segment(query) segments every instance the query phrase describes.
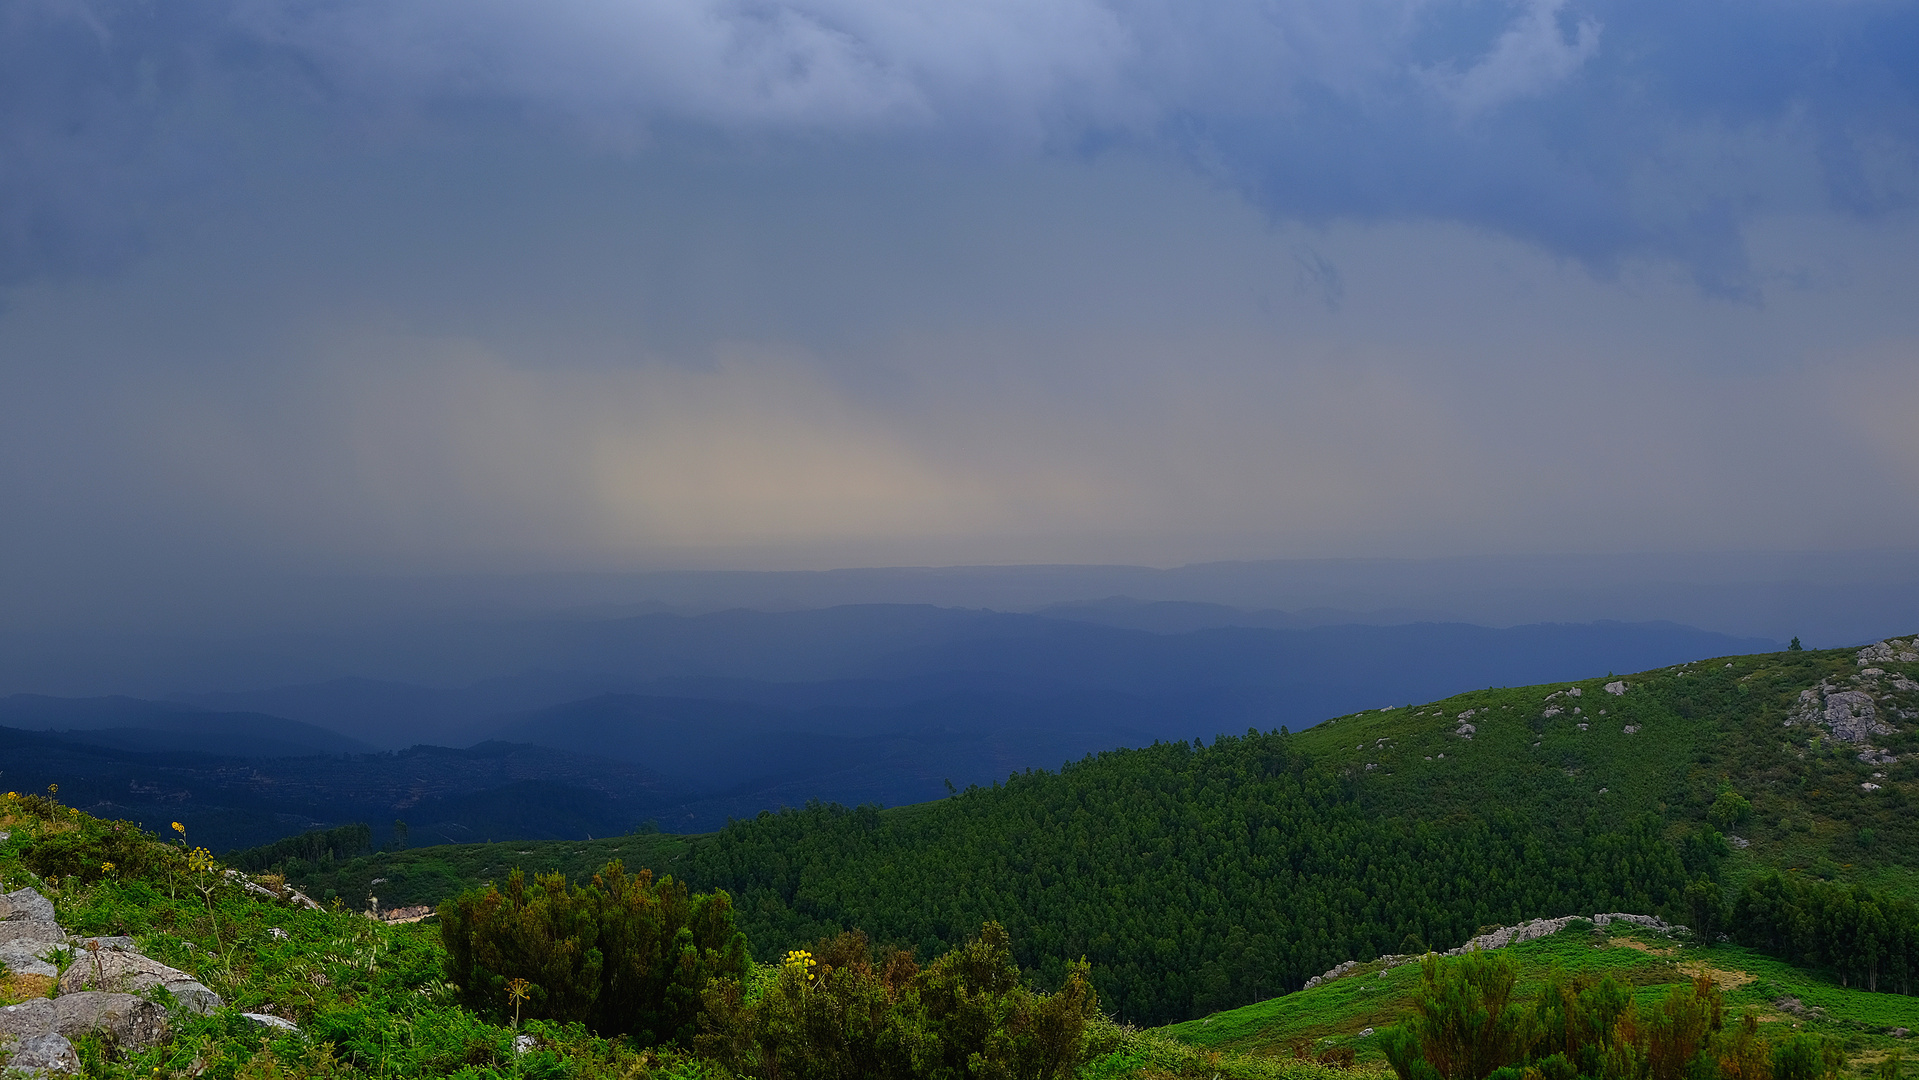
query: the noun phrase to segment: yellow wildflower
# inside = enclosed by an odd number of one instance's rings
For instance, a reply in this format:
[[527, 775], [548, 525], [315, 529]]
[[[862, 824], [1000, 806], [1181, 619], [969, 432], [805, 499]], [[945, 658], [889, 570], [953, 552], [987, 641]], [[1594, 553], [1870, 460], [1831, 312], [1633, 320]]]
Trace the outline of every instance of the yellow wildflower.
[[171, 828], [176, 832], [182, 835], [184, 835], [186, 831], [185, 826], [181, 823], [177, 821], [171, 823]]

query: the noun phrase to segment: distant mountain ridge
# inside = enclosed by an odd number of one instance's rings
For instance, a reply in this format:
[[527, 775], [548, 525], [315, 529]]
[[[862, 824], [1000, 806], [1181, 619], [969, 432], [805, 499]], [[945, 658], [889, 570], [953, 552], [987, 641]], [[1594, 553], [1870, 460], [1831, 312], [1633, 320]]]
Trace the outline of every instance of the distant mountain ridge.
[[[751, 701], [777, 708], [912, 702], [964, 691], [1054, 699], [1094, 689], [1151, 699], [1173, 719], [1158, 729], [1163, 735], [1202, 736], [1269, 722], [1300, 726], [1358, 707], [1428, 699], [1466, 687], [1528, 683], [1610, 670], [1635, 670], [1700, 656], [1771, 649], [1780, 643], [1712, 633], [1669, 623], [1540, 624], [1499, 629], [1463, 624], [1342, 625], [1295, 628], [1220, 626], [1165, 632], [1025, 614], [920, 605], [853, 605], [778, 613], [737, 609], [695, 616], [657, 613], [600, 622], [554, 624], [515, 653], [520, 667], [465, 686], [440, 688], [356, 679], [239, 693], [179, 695], [176, 700], [210, 709], [269, 712], [329, 728], [387, 749], [427, 741], [457, 744], [484, 736], [509, 718], [606, 693]], [[1209, 695], [1219, 700], [1189, 721], [1186, 704]]]
[[214, 710], [179, 702], [152, 701], [121, 696], [77, 699], [23, 694], [0, 698], [0, 726], [22, 730], [64, 732], [75, 741], [122, 749], [198, 752], [246, 758], [362, 753], [373, 747], [327, 727], [260, 712]]
[[1120, 747], [1314, 724], [1325, 717], [1485, 687], [1597, 675], [1770, 646], [1667, 624], [1546, 625], [1500, 629], [1451, 624], [1277, 628], [1223, 627], [1162, 633], [1031, 615], [910, 605], [864, 605], [814, 611], [639, 615], [590, 627], [558, 626], [543, 659], [577, 666], [536, 668], [463, 687], [433, 688], [362, 679], [166, 702], [20, 697], [0, 700], [0, 727], [32, 728], [41, 738], [14, 741], [4, 783], [57, 783], [106, 813], [157, 824], [184, 819], [210, 842], [242, 847], [319, 826], [366, 820], [382, 837], [398, 819], [416, 836], [463, 839], [607, 835], [653, 821], [666, 831], [702, 832], [765, 810], [817, 801], [895, 806]]

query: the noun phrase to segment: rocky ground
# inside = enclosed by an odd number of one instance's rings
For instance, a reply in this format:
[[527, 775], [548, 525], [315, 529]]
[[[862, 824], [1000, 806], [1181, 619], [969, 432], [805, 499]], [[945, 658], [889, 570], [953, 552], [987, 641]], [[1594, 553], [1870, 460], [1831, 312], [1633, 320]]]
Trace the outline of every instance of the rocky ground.
[[[125, 1048], [146, 1047], [163, 1041], [169, 1036], [169, 1016], [183, 1012], [207, 1014], [221, 1006], [221, 997], [186, 973], [142, 955], [128, 937], [85, 937], [70, 935], [56, 922], [53, 904], [31, 887], [0, 895], [0, 964], [4, 964], [8, 996], [26, 999], [0, 1009], [0, 1059], [7, 1077], [78, 1073], [82, 1065], [71, 1040], [87, 1034], [98, 1034]], [[287, 1026], [281, 1018], [247, 1014], [258, 1023]]]

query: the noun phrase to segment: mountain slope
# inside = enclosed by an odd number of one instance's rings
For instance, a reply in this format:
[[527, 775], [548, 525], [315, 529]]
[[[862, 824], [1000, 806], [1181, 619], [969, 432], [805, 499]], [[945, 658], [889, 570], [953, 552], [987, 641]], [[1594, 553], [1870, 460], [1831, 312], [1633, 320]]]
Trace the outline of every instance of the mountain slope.
[[[1105, 753], [1053, 773], [1031, 772], [942, 801], [890, 811], [820, 807], [738, 821], [721, 832], [653, 849], [652, 867], [733, 894], [757, 948], [784, 950], [845, 926], [930, 951], [985, 919], [1002, 920], [1023, 944], [1022, 963], [1051, 979], [1081, 954], [1092, 958], [1102, 999], [1134, 1022], [1184, 1018], [1291, 989], [1342, 960], [1460, 944], [1480, 926], [1586, 911], [1664, 912], [1685, 921], [1685, 885], [1721, 873], [1728, 888], [1765, 865], [1905, 886], [1919, 833], [1906, 808], [1916, 776], [1905, 755], [1919, 749], [1919, 660], [1906, 644], [1870, 652], [1780, 653], [1713, 660], [1616, 678], [1464, 694], [1429, 706], [1349, 715], [1297, 734], [1258, 734]], [[329, 886], [348, 896], [367, 866], [334, 874]], [[1862, 743], [1855, 716], [1869, 704], [1879, 728]], [[531, 848], [523, 863], [539, 869], [550, 855]], [[1750, 845], [1730, 850], [1718, 825]]]

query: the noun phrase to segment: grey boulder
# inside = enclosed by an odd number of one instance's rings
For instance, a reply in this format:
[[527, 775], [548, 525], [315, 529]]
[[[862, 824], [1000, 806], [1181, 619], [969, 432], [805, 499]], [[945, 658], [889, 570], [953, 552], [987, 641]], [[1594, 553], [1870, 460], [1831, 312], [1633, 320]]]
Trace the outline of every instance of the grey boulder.
[[55, 915], [53, 903], [29, 886], [3, 895], [7, 905], [0, 913], [0, 918], [9, 921], [21, 920], [45, 922], [55, 922]]
[[163, 1041], [169, 1032], [165, 1009], [156, 1003], [132, 994], [94, 991], [63, 994], [51, 1000], [56, 1016], [55, 1031], [69, 1038], [92, 1032], [110, 1035], [123, 1047], [145, 1047]]
[[57, 1025], [57, 1013], [52, 999], [36, 998], [15, 1005], [0, 1007], [0, 1036], [26, 1037], [41, 1034], [55, 1029]]
[[81, 1064], [73, 1045], [66, 1037], [54, 1032], [43, 1033], [15, 1038], [0, 1048], [0, 1055], [4, 1055], [4, 1070], [0, 1074], [9, 1078], [43, 1076], [59, 1074], [78, 1074], [81, 1070]]
[[143, 994], [156, 987], [167, 989], [181, 1009], [204, 1016], [219, 1008], [222, 1002], [219, 996], [187, 973], [163, 964], [140, 953], [104, 949], [97, 951], [83, 950], [59, 981], [62, 995], [91, 990]]
[[58, 974], [56, 966], [41, 957], [56, 945], [24, 939], [0, 939], [0, 964], [11, 973], [52, 977]]

